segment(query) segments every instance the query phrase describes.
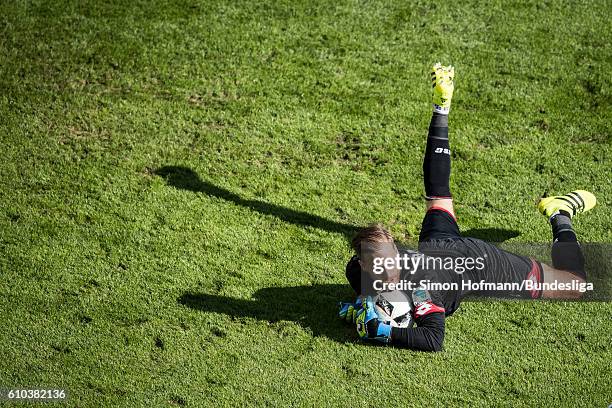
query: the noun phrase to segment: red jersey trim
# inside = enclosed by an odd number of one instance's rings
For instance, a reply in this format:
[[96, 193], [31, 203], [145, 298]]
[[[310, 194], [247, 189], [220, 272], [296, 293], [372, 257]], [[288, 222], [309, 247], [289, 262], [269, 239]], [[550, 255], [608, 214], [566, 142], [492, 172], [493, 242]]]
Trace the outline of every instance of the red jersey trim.
[[441, 211], [447, 212], [445, 213], [449, 214], [456, 222], [457, 219], [455, 215], [448, 210], [444, 208], [436, 206], [433, 206], [426, 211], [429, 212], [436, 210]]
[[[540, 263], [531, 258], [532, 266], [530, 271], [527, 275], [525, 280], [530, 280], [535, 283], [539, 284], [543, 282], [543, 272]], [[542, 290], [537, 290], [533, 289], [535, 290], [531, 290], [531, 297], [534, 299], [539, 299], [542, 295]]]
[[427, 315], [431, 313], [442, 312], [443, 314], [446, 310], [442, 307], [436, 305], [429, 301], [421, 304], [417, 307], [414, 313], [415, 317], [421, 317]]

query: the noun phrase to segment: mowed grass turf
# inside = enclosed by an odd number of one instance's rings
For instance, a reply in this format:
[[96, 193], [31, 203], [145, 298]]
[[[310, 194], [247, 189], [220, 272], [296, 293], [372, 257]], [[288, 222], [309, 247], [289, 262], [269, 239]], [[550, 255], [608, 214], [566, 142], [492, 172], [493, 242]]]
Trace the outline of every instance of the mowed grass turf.
[[550, 242], [549, 226], [534, 208], [538, 197], [582, 188], [595, 192], [599, 206], [574, 222], [581, 241], [612, 243], [611, 195], [611, 2], [430, 2], [353, 1], [191, 2], [16, 1], [0, 3], [0, 325], [0, 387], [54, 387], [68, 390], [71, 406], [209, 406], [250, 405], [379, 406], [606, 406], [612, 402], [612, 304], [603, 302], [466, 302], [448, 321], [444, 352], [434, 354], [362, 345], [353, 330], [336, 320], [336, 301], [352, 299], [344, 280], [344, 266], [351, 253], [347, 242], [356, 227], [377, 221], [387, 224], [398, 240], [415, 242], [423, 214], [421, 163], [431, 108], [428, 69], [436, 60], [456, 65], [456, 90], [450, 118], [453, 171], [451, 185], [461, 228], [485, 238], [515, 242]]

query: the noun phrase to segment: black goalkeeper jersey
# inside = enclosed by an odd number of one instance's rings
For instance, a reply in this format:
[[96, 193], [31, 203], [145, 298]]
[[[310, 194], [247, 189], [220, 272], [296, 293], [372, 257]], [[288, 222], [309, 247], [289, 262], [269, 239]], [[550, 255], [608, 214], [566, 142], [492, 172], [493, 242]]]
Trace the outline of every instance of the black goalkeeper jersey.
[[[454, 217], [444, 210], [433, 208], [426, 214], [421, 232], [418, 252], [407, 250], [399, 250], [401, 257], [422, 257], [421, 263], [412, 268], [402, 268], [400, 275], [400, 282], [410, 282], [411, 289], [402, 288], [413, 301], [413, 312], [416, 328], [393, 328], [391, 337], [393, 344], [421, 350], [440, 351], [444, 336], [445, 317], [453, 314], [459, 307], [462, 300], [469, 295], [510, 298], [536, 298], [541, 296], [541, 292], [513, 289], [509, 291], [508, 287], [517, 288], [527, 279], [539, 283], [543, 281], [542, 266], [535, 260], [506, 251], [482, 240], [461, 236]], [[371, 281], [362, 281], [368, 274], [362, 274], [356, 256], [347, 264], [347, 278], [357, 293], [365, 294], [371, 290]]]

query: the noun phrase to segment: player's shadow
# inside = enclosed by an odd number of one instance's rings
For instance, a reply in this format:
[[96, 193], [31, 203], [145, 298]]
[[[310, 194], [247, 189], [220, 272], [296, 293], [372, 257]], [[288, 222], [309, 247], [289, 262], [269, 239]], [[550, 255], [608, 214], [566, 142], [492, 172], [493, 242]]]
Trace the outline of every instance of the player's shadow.
[[487, 242], [493, 243], [497, 243], [504, 242], [512, 238], [519, 236], [520, 235], [519, 231], [496, 228], [476, 228], [460, 232], [462, 236], [480, 239]]
[[223, 199], [266, 215], [272, 215], [286, 222], [306, 227], [311, 227], [342, 234], [350, 240], [358, 229], [353, 225], [334, 221], [302, 211], [292, 209], [258, 200], [246, 199], [228, 190], [203, 180], [199, 176], [196, 172], [186, 167], [180, 166], [165, 166], [155, 171], [155, 174], [162, 176], [168, 184], [176, 188], [201, 193]]
[[[314, 336], [323, 336], [341, 342], [345, 342], [351, 338], [350, 333], [355, 331], [354, 327], [343, 323], [337, 316], [337, 302], [341, 299], [352, 299], [354, 294], [348, 285], [332, 284], [317, 284], [309, 286], [281, 287], [272, 287], [260, 289], [249, 299], [239, 299], [220, 295], [186, 292], [178, 299], [179, 303], [193, 309], [209, 313], [220, 313], [235, 318], [253, 318], [274, 324], [283, 321], [290, 321], [296, 323], [306, 330], [311, 331]], [[280, 331], [286, 330], [286, 325], [278, 324], [274, 327]]]

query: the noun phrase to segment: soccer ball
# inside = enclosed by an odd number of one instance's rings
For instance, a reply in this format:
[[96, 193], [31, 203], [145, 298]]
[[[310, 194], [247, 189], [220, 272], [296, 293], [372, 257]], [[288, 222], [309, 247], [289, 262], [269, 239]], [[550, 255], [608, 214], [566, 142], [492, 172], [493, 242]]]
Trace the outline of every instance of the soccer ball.
[[412, 308], [412, 303], [409, 295], [402, 291], [396, 290], [397, 291], [382, 292], [373, 298], [376, 312], [379, 318], [385, 323], [389, 324], [393, 327], [406, 328], [411, 327], [413, 323]]

